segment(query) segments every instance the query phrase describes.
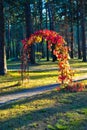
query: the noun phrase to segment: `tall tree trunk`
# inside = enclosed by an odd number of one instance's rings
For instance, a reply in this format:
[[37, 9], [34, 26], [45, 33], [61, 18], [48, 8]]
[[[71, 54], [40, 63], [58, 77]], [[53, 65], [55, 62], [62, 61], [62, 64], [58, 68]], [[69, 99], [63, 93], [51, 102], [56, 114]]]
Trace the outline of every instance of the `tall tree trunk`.
[[[26, 26], [26, 36], [28, 39], [33, 32], [32, 22], [31, 17], [31, 12], [30, 3], [27, 1], [25, 4], [25, 12]], [[34, 64], [35, 62], [35, 45], [33, 43], [30, 48], [31, 52], [30, 50], [30, 60], [31, 64]]]
[[[49, 18], [50, 30], [54, 30], [54, 20], [53, 22], [54, 18], [53, 20], [54, 16], [53, 17], [54, 13], [52, 8], [54, 7], [51, 5], [52, 4], [53, 4], [54, 1], [52, 0], [52, 2], [50, 5], [50, 3], [49, 0], [48, 1], [48, 10]], [[55, 55], [54, 56], [53, 51], [55, 47], [55, 45], [52, 45], [52, 60], [54, 63], [57, 59]]]
[[76, 0], [77, 4], [77, 38], [78, 50], [78, 59], [81, 59], [81, 47], [80, 43], [79, 30], [80, 30], [79, 27], [79, 5], [78, 0]]
[[73, 58], [74, 57], [73, 52], [73, 45], [74, 47], [73, 42], [73, 26], [71, 21], [71, 58]]
[[13, 49], [13, 57], [15, 57], [15, 43], [14, 39], [12, 39]]
[[68, 34], [69, 36], [68, 32], [69, 28], [69, 21], [67, 15], [67, 11], [68, 7], [67, 2], [66, 0], [65, 9], [65, 21], [64, 19], [65, 27], [65, 39], [67, 43], [67, 46], [69, 46], [69, 39]]
[[72, 8], [73, 10], [72, 4], [72, 0], [69, 0], [69, 3], [70, 7], [69, 5], [70, 17], [70, 25], [71, 31], [70, 29], [71, 36], [71, 40], [70, 38], [71, 42], [71, 54], [70, 55], [72, 59], [74, 57], [73, 52], [74, 45], [73, 40], [73, 16], [72, 11], [73, 13]]
[[[47, 6], [47, 2], [46, 4], [46, 29], [48, 29], [48, 13]], [[46, 45], [47, 55], [47, 61], [49, 61], [49, 53], [48, 44], [48, 40], [47, 43], [47, 47]]]
[[81, 5], [80, 9], [81, 13], [81, 25], [82, 39], [82, 53], [83, 61], [86, 62], [86, 43], [85, 30], [85, 1], [83, 0], [81, 0]]
[[6, 31], [8, 31], [7, 40], [7, 54], [6, 52], [7, 56], [7, 59], [12, 58], [10, 57], [11, 55], [11, 47], [10, 42], [11, 44], [11, 37], [10, 39], [11, 34], [10, 36], [11, 31], [10, 33], [11, 29], [10, 31], [10, 20], [8, 18], [8, 24], [7, 22], [8, 26], [8, 30]]
[[40, 29], [42, 29], [42, 17], [43, 19], [42, 14], [42, 0], [39, 0], [39, 9], [40, 21]]
[[48, 4], [47, 2], [48, 8], [49, 20], [50, 30], [54, 30], [53, 23], [52, 19], [53, 21], [52, 16], [52, 8], [50, 3], [49, 0], [48, 0]]
[[[39, 9], [40, 21], [40, 29], [44, 28], [42, 26], [42, 19], [43, 21], [42, 12], [42, 0], [39, 0]], [[44, 49], [44, 45], [43, 40], [42, 41], [39, 45], [41, 45], [42, 57], [43, 59], [45, 56]]]
[[0, 75], [2, 75], [6, 74], [7, 70], [6, 63], [6, 58], [5, 45], [4, 32], [5, 31], [4, 26], [4, 18], [3, 5], [3, 0], [0, 0]]

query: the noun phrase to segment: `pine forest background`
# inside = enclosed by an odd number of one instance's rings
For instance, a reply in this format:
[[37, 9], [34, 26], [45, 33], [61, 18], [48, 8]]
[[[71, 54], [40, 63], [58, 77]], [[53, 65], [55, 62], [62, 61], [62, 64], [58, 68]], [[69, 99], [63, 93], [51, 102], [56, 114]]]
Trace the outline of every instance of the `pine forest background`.
[[[0, 74], [4, 74], [5, 72], [6, 63], [5, 58], [8, 60], [17, 59], [15, 60], [20, 59], [22, 46], [21, 40], [27, 37], [28, 37], [34, 32], [38, 30], [44, 29], [48, 29], [53, 30], [57, 32], [61, 35], [63, 36], [67, 43], [67, 44], [71, 49], [70, 53], [70, 57], [73, 58], [77, 57], [78, 59], [82, 59], [82, 61], [86, 62], [87, 54], [86, 55], [87, 47], [87, 1], [85, 0], [14, 0], [0, 0]], [[50, 57], [54, 58], [52, 54], [48, 51], [47, 45], [44, 40], [41, 44], [36, 44], [34, 43], [31, 48], [31, 63], [35, 63], [38, 58], [39, 60], [38, 56], [41, 56], [42, 58], [46, 58], [47, 61], [49, 61]], [[5, 54], [5, 50], [6, 48], [6, 52]]]

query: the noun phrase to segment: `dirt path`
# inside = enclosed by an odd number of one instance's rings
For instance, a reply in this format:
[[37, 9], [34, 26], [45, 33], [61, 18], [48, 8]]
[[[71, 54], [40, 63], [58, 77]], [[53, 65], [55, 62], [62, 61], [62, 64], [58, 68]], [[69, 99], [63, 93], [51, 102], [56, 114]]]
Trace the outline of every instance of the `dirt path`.
[[53, 85], [43, 86], [36, 88], [34, 88], [20, 92], [18, 92], [16, 93], [3, 96], [0, 96], [0, 106], [6, 103], [12, 102], [21, 98], [29, 97], [35, 95], [40, 94], [44, 92], [49, 91], [57, 87], [58, 86], [60, 85], [58, 84], [51, 84]]
[[[19, 99], [32, 96], [35, 95], [40, 94], [47, 91], [52, 91], [50, 90], [54, 89], [60, 85], [61, 84], [50, 84], [52, 85], [43, 86], [36, 88], [34, 88], [20, 92], [18, 92], [16, 93], [3, 96], [0, 96], [0, 106], [1, 106], [7, 103], [12, 102]], [[86, 79], [87, 79], [87, 73], [86, 75], [77, 77], [73, 80], [75, 81], [80, 81]]]

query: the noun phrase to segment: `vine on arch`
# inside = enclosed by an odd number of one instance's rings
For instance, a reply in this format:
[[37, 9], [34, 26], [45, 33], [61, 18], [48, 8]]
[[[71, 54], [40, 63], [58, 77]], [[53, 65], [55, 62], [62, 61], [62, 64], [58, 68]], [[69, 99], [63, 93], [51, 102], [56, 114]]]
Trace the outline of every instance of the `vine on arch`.
[[[22, 40], [24, 51], [24, 52], [28, 52], [30, 51], [29, 48], [33, 43], [40, 43], [42, 40], [43, 39], [47, 41], [48, 41], [48, 47], [51, 52], [52, 46], [53, 44], [55, 47], [54, 51], [53, 52], [54, 54], [57, 58], [58, 62], [58, 66], [60, 74], [58, 76], [58, 81], [59, 81], [63, 84], [68, 84], [72, 82], [73, 71], [71, 69], [69, 63], [69, 48], [67, 47], [67, 43], [65, 41], [62, 36], [60, 36], [57, 32], [49, 30], [45, 29], [47, 30], [41, 30], [37, 31], [33, 34], [27, 39]], [[29, 53], [28, 55], [30, 55]]]

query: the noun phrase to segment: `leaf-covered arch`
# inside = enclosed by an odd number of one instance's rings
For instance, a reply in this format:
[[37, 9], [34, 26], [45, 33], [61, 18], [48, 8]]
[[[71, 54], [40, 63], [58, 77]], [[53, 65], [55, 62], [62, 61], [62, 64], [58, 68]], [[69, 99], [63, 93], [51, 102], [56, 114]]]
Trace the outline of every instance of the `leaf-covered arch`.
[[60, 36], [57, 32], [49, 30], [45, 29], [47, 30], [41, 30], [37, 31], [33, 34], [27, 39], [22, 40], [24, 50], [25, 50], [26, 53], [28, 48], [29, 50], [29, 46], [30, 46], [34, 43], [40, 43], [42, 40], [43, 39], [46, 41], [48, 41], [48, 47], [51, 52], [51, 48], [53, 44], [55, 47], [53, 52], [54, 54], [57, 58], [58, 62], [58, 66], [60, 74], [58, 76], [58, 81], [60, 81], [62, 83], [68, 83], [72, 82], [72, 79], [73, 73], [71, 69], [68, 61], [69, 59], [69, 55], [68, 51], [69, 53], [69, 48], [67, 47], [67, 43], [65, 41], [62, 36]]

